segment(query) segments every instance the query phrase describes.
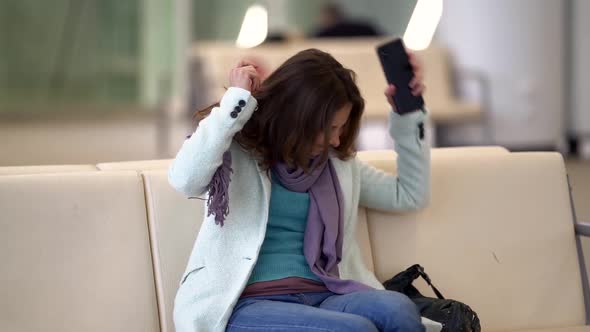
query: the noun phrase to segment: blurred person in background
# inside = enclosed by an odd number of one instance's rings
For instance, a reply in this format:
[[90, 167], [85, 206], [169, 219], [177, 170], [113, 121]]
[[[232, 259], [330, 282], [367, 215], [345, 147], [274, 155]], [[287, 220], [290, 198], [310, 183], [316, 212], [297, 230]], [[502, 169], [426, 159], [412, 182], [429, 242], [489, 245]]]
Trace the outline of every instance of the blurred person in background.
[[364, 22], [359, 20], [353, 20], [348, 17], [338, 5], [334, 4], [326, 4], [321, 10], [319, 18], [319, 25], [317, 29], [313, 34], [312, 37], [319, 38], [350, 37], [360, 37], [381, 36], [382, 34], [377, 28], [368, 22]]
[[[393, 85], [386, 87], [384, 94], [391, 107], [389, 133], [396, 143], [398, 175], [386, 174], [360, 161], [355, 155], [354, 146], [364, 108], [364, 101], [355, 82], [355, 74], [327, 53], [310, 48], [294, 55], [263, 80], [256, 64], [244, 59], [230, 71], [230, 86], [219, 103], [197, 113], [199, 120], [196, 130], [182, 145], [168, 171], [169, 183], [178, 191], [189, 197], [206, 197], [206, 213], [175, 299], [174, 320], [177, 332], [214, 331], [355, 331], [425, 331], [416, 305], [404, 294], [385, 290], [374, 274], [364, 265], [356, 237], [358, 205], [383, 210], [410, 210], [423, 208], [429, 200], [430, 149], [417, 129], [426, 119], [426, 111], [419, 110], [402, 116], [395, 112], [392, 99], [397, 89]], [[415, 95], [423, 93], [421, 68], [411, 54], [415, 77], [410, 85]]]

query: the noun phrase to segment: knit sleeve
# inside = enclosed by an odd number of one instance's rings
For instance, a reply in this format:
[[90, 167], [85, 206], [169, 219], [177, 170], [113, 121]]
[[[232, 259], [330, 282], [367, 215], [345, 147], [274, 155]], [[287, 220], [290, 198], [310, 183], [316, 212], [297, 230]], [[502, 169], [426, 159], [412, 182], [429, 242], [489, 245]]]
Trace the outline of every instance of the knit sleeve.
[[202, 120], [195, 131], [183, 144], [168, 170], [168, 179], [171, 186], [180, 192], [188, 196], [199, 196], [205, 193], [217, 169], [222, 165], [225, 153], [229, 148], [235, 134], [241, 130], [256, 109], [258, 103], [249, 91], [235, 87], [230, 87], [221, 100], [220, 106], [213, 109], [208, 117]]
[[426, 118], [426, 112], [418, 111], [410, 114], [401, 116], [391, 111], [389, 130], [391, 136], [395, 142], [395, 149], [398, 155], [397, 160], [398, 175], [394, 175], [383, 172], [357, 159], [358, 166], [360, 170], [360, 204], [367, 207], [383, 210], [415, 210], [423, 207], [429, 202], [430, 188], [430, 148], [424, 137], [424, 122]]

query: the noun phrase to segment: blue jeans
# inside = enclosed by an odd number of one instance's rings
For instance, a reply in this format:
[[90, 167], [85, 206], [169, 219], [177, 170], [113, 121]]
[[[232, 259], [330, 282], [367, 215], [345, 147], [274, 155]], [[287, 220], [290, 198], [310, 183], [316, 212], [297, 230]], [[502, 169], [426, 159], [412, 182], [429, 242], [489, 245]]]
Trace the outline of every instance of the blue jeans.
[[243, 298], [238, 301], [229, 320], [226, 332], [283, 331], [345, 332], [349, 331], [360, 332], [404, 332], [425, 331], [416, 305], [406, 296], [400, 293], [386, 290], [368, 290], [341, 295], [330, 292], [317, 292], [251, 297]]

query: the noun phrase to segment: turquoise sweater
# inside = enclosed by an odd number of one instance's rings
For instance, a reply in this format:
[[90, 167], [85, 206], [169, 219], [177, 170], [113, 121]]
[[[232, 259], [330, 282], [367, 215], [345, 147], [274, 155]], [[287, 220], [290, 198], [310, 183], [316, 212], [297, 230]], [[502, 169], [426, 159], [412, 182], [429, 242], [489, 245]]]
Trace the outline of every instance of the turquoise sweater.
[[273, 176], [271, 187], [271, 195], [269, 209], [269, 218], [265, 237], [259, 255], [258, 260], [249, 279], [248, 284], [256, 282], [275, 280], [294, 276], [321, 281], [311, 270], [304, 256], [303, 248], [310, 198], [308, 193], [301, 193], [290, 191], [281, 185]]

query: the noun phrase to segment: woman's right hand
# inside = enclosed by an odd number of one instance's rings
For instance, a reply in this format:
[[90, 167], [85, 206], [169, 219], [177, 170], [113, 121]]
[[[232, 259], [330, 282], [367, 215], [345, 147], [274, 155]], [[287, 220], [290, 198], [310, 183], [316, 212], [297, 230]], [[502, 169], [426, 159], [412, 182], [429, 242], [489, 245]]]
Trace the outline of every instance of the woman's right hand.
[[236, 67], [231, 70], [229, 79], [230, 87], [237, 87], [242, 88], [251, 92], [256, 91], [260, 85], [260, 76], [257, 70], [258, 66], [254, 63], [250, 61], [243, 59], [238, 63]]

